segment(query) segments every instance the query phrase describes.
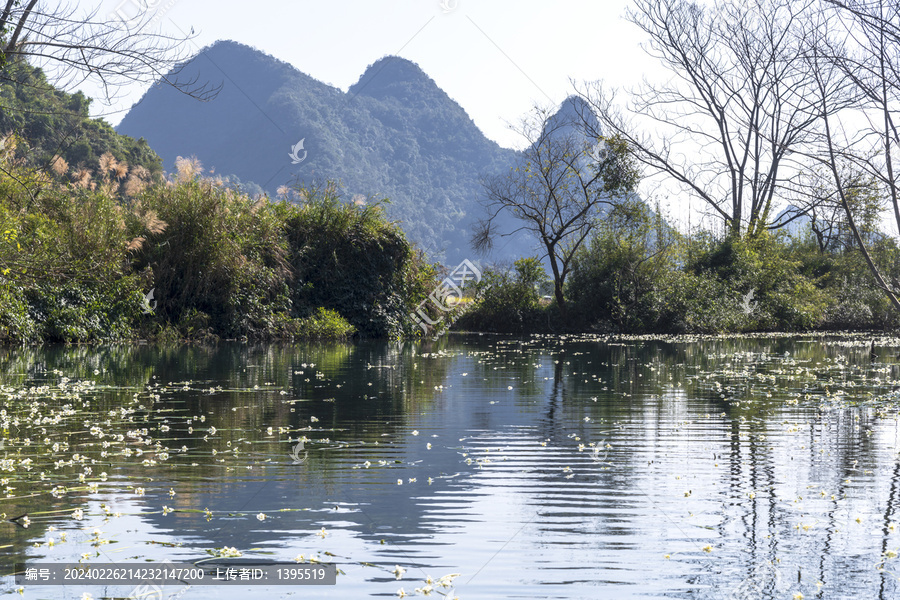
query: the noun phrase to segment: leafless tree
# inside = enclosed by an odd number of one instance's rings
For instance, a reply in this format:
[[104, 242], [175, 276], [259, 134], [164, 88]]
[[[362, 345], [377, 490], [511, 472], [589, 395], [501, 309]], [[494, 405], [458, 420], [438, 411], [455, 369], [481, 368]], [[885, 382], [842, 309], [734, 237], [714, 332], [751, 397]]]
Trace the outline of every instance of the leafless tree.
[[[792, 206], [792, 212], [805, 217], [821, 254], [856, 251], [858, 243], [852, 232], [843, 202], [846, 201], [859, 232], [865, 242], [869, 243], [877, 238], [880, 215], [886, 204], [882, 188], [877, 180], [851, 163], [845, 162], [838, 166], [838, 177], [836, 181], [829, 166], [819, 165], [809, 170], [802, 180], [803, 194], [799, 195]], [[836, 188], [837, 181], [843, 186], [842, 191]]]
[[[650, 36], [645, 50], [671, 72], [671, 79], [659, 85], [646, 82], [633, 93], [628, 107], [619, 109], [614, 96], [597, 83], [586, 87], [582, 94], [595, 107], [607, 132], [619, 134], [633, 149], [638, 160], [649, 168], [647, 174], [664, 174], [702, 201], [712, 214], [724, 221], [728, 234], [754, 236], [767, 229], [781, 227], [786, 221], [773, 222], [774, 211], [784, 189], [795, 187], [798, 174], [806, 168], [804, 156], [795, 153], [810, 141], [820, 123], [817, 108], [809, 99], [810, 75], [803, 61], [803, 23], [814, 0], [729, 0], [719, 3], [702, 4], [684, 0], [636, 0], [627, 17]], [[644, 119], [638, 126], [632, 116], [639, 115]]]
[[[873, 179], [889, 198], [896, 225], [900, 229], [900, 185], [895, 160], [900, 141], [896, 122], [900, 108], [900, 4], [881, 0], [826, 0], [821, 6], [815, 41], [807, 52], [805, 63], [816, 81], [815, 98], [823, 127], [821, 148], [817, 157], [829, 170], [850, 230], [879, 287], [885, 291], [895, 309], [900, 311], [900, 287], [895, 280], [888, 282], [859, 224], [865, 217], [854, 204], [851, 192], [853, 187], [841, 165], [851, 164], [854, 172], [860, 172]], [[843, 115], [828, 104], [833, 97], [829, 90], [851, 85], [857, 101]]]
[[[563, 109], [554, 114], [548, 109], [536, 108], [530, 118], [525, 119], [518, 130], [529, 144], [510, 173], [489, 178], [484, 181], [486, 197], [483, 202], [487, 215], [476, 228], [472, 241], [477, 251], [489, 252], [497, 236], [508, 236], [525, 230], [536, 238], [545, 253], [539, 258], [548, 260], [554, 283], [554, 293], [562, 318], [567, 316], [564, 285], [572, 266], [573, 257], [594, 228], [605, 207], [613, 204], [635, 191], [640, 175], [627, 145], [620, 138], [599, 136], [593, 115], [588, 106], [575, 97], [566, 101]], [[499, 223], [503, 215], [511, 215], [522, 224], [511, 231], [500, 232]]]
[[49, 80], [62, 89], [70, 89], [90, 80], [101, 88], [107, 101], [112, 101], [122, 89], [134, 83], [163, 82], [201, 99], [208, 99], [216, 90], [194, 80], [178, 80], [178, 67], [189, 55], [189, 34], [175, 36], [164, 34], [156, 27], [152, 8], [159, 4], [159, 0], [132, 0], [135, 9], [126, 14], [121, 10], [102, 17], [97, 9], [84, 13], [77, 3], [71, 4], [33, 0], [0, 0], [0, 77], [8, 77], [7, 67], [22, 59], [43, 68]]

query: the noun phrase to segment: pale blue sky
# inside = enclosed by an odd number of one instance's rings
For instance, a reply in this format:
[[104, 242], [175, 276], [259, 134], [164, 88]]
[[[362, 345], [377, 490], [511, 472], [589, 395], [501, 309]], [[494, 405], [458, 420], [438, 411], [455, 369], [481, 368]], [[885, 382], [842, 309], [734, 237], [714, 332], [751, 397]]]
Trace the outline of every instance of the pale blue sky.
[[[508, 122], [516, 122], [536, 103], [557, 104], [573, 91], [570, 80], [604, 80], [614, 85], [626, 86], [638, 83], [645, 71], [659, 68], [638, 47], [644, 36], [623, 18], [628, 0], [563, 0], [554, 2], [531, 0], [417, 0], [364, 1], [360, 0], [296, 0], [292, 2], [265, 0], [251, 2], [184, 0], [107, 0], [98, 6], [105, 15], [119, 8], [133, 12], [136, 6], [147, 6], [159, 16], [161, 27], [173, 33], [195, 29], [197, 49], [220, 39], [232, 39], [255, 47], [289, 63], [313, 77], [346, 90], [370, 64], [385, 55], [398, 55], [415, 62], [464, 108], [486, 135], [506, 147], [522, 147], [523, 141], [506, 127]], [[95, 107], [114, 125], [145, 90], [137, 88], [114, 107]]]

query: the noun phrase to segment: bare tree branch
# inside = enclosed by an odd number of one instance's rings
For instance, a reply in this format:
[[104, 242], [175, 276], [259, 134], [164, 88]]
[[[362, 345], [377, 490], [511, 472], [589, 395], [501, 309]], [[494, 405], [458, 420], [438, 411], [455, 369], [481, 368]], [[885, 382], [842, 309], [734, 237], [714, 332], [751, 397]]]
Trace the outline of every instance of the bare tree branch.
[[588, 85], [581, 93], [599, 114], [604, 127], [625, 139], [650, 173], [664, 175], [708, 206], [725, 224], [731, 235], [755, 235], [780, 223], [771, 221], [773, 210], [791, 179], [807, 167], [798, 151], [813, 138], [820, 124], [808, 94], [812, 83], [802, 61], [806, 20], [814, 0], [774, 0], [728, 1], [709, 6], [685, 0], [637, 0], [628, 17], [650, 37], [645, 50], [668, 68], [673, 77], [661, 86], [647, 82], [632, 94], [627, 111], [659, 125], [653, 136], [640, 133], [633, 120], [614, 104], [615, 97], [598, 84]]
[[[135, 83], [163, 82], [201, 100], [210, 99], [218, 90], [194, 80], [179, 80], [180, 66], [190, 57], [189, 38], [167, 35], [155, 28], [152, 11], [147, 11], [132, 20], [126, 20], [114, 13], [105, 18], [100, 16], [97, 8], [84, 14], [77, 4], [63, 4], [31, 0], [24, 6], [13, 0], [8, 0], [0, 19], [0, 76], [6, 76], [3, 67], [19, 60], [26, 60], [44, 70], [50, 80], [61, 89], [69, 90], [89, 80], [104, 89], [104, 102], [112, 102], [125, 87]], [[13, 26], [13, 32], [7, 36], [6, 32]]]
[[498, 231], [497, 220], [501, 215], [510, 214], [523, 223], [516, 231], [527, 230], [543, 247], [552, 272], [557, 302], [564, 319], [566, 315], [564, 287], [575, 254], [593, 230], [604, 207], [612, 205], [633, 192], [639, 179], [639, 173], [626, 144], [616, 137], [605, 138], [600, 135], [596, 117], [585, 103], [576, 98], [569, 98], [558, 113], [551, 114], [550, 110], [536, 108], [530, 118], [525, 119], [518, 130], [529, 143], [511, 173], [486, 179], [483, 183], [487, 194], [484, 203], [487, 216], [480, 221], [472, 240], [477, 251], [489, 251], [496, 236], [505, 234]]
[[[899, 290], [888, 284], [869, 248], [869, 242], [857, 221], [868, 216], [856, 200], [861, 187], [871, 186], [860, 179], [868, 179], [886, 187], [899, 226], [898, 186], [894, 175], [892, 147], [900, 143], [894, 123], [894, 113], [900, 90], [900, 79], [894, 76], [899, 56], [891, 33], [900, 21], [900, 7], [877, 0], [870, 2], [834, 2], [827, 0], [825, 5], [835, 7], [835, 11], [819, 13], [820, 19], [804, 61], [815, 79], [815, 100], [819, 107], [818, 117], [824, 125], [819, 160], [829, 171], [848, 226], [855, 241], [878, 285], [887, 295], [895, 309], [900, 311]], [[880, 115], [881, 121], [869, 119], [872, 135], [857, 136], [854, 144], [848, 144], [836, 112], [828, 106], [835, 98], [828, 90], [846, 86], [847, 81], [851, 84], [851, 93], [858, 102], [851, 107], [868, 115]], [[843, 26], [852, 46], [836, 41], [839, 26]], [[876, 190], [874, 207], [867, 211], [878, 213], [880, 199]]]

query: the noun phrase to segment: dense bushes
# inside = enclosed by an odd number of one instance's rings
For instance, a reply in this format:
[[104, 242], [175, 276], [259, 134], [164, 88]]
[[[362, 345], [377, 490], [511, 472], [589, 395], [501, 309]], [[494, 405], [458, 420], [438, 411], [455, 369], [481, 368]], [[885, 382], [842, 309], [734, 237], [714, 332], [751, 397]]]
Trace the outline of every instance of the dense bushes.
[[815, 328], [824, 325], [825, 313], [830, 301], [829, 295], [823, 288], [823, 282], [810, 274], [804, 274], [801, 260], [790, 244], [765, 233], [751, 240], [728, 239], [720, 243], [706, 241], [697, 253], [698, 257], [687, 268], [700, 275], [712, 276], [747, 296], [746, 322], [739, 329], [768, 330], [799, 330]]
[[546, 274], [537, 258], [526, 258], [516, 261], [513, 269], [492, 268], [486, 269], [474, 292], [477, 302], [475, 309], [466, 312], [454, 323], [457, 329], [513, 333], [518, 333], [540, 329], [545, 316], [541, 308], [541, 300], [538, 287], [546, 281]]
[[415, 302], [422, 300], [433, 285], [435, 269], [426, 263], [423, 256], [415, 252], [398, 226], [387, 221], [380, 205], [362, 205], [341, 203], [334, 186], [305, 190], [303, 207], [285, 214], [285, 225], [289, 247], [288, 259], [296, 278], [290, 299], [296, 306], [320, 306], [335, 310], [346, 318], [361, 334], [376, 336], [409, 334], [416, 325], [409, 316]]
[[[247, 197], [217, 180], [200, 177], [198, 163], [183, 160], [173, 181], [132, 186], [123, 194], [130, 168], [109, 155], [99, 161], [106, 170], [86, 176], [64, 168], [53, 174], [32, 170], [8, 154], [4, 164], [15, 176], [0, 175], [0, 334], [0, 341], [83, 341], [145, 337], [206, 340], [221, 338], [344, 338], [357, 333], [374, 336], [396, 336], [411, 332], [415, 325], [407, 316], [433, 285], [434, 269], [412, 248], [397, 225], [387, 222], [379, 206], [359, 206], [342, 202], [331, 185], [300, 191], [302, 204]], [[153, 290], [152, 302], [144, 295]]]
[[[565, 292], [570, 304], [570, 319], [563, 323], [553, 305], [532, 309], [525, 320], [516, 309], [517, 301], [527, 305], [529, 296], [516, 279], [508, 275], [494, 278], [491, 292], [458, 323], [458, 328], [490, 328], [493, 323], [504, 323], [504, 330], [563, 330], [615, 332], [714, 333], [721, 332], [891, 328], [900, 326], [900, 318], [876, 283], [860, 254], [850, 246], [822, 250], [811, 231], [795, 236], [761, 234], [751, 239], [716, 239], [705, 233], [689, 239], [670, 229], [659, 215], [640, 203], [622, 205], [609, 213], [577, 256]], [[900, 281], [900, 252], [892, 240], [883, 237], [872, 250], [887, 277]]]
[[662, 321], [672, 318], [671, 300], [664, 291], [678, 285], [672, 269], [673, 247], [673, 234], [658, 215], [654, 215], [643, 202], [635, 201], [616, 206], [598, 226], [594, 235], [576, 257], [566, 292], [571, 300], [573, 312], [577, 319], [596, 328], [618, 331], [643, 331], [659, 329]]
[[[823, 252], [814, 242], [813, 236], [806, 236], [792, 242], [790, 250], [801, 263], [800, 271], [816, 282], [829, 298], [821, 327], [831, 329], [891, 329], [900, 326], [900, 316], [891, 304], [885, 292], [878, 287], [861, 253], [851, 248], [841, 248]], [[900, 276], [900, 254], [894, 240], [884, 238], [873, 243], [870, 251], [874, 260], [878, 263], [882, 273], [890, 281], [897, 281]]]

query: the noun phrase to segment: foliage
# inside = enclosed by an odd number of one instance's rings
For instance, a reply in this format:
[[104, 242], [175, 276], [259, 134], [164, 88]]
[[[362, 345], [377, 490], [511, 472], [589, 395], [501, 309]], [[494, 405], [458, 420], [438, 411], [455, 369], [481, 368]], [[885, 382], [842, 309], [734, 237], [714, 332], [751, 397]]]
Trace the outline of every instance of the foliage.
[[139, 289], [139, 279], [132, 276], [121, 278], [113, 282], [93, 282], [86, 284], [72, 281], [61, 285], [47, 282], [29, 288], [26, 293], [29, 315], [37, 327], [36, 338], [49, 342], [86, 342], [100, 340], [120, 340], [133, 338], [133, 326], [140, 318], [144, 294]]
[[101, 158], [102, 172], [87, 175], [97, 186], [68, 183], [28, 167], [10, 150], [3, 156], [4, 170], [0, 179], [0, 285], [0, 340], [77, 342], [133, 338], [212, 340], [219, 338], [317, 338], [342, 339], [357, 333], [376, 336], [401, 335], [413, 327], [408, 313], [433, 285], [434, 268], [410, 245], [396, 225], [388, 222], [378, 206], [361, 207], [342, 202], [334, 186], [299, 191], [306, 200], [303, 205], [251, 198], [220, 181], [202, 177], [197, 161], [180, 160], [178, 174], [170, 181], [142, 186], [123, 196], [111, 172], [128, 168], [108, 154]]
[[598, 225], [594, 235], [578, 255], [567, 291], [579, 320], [601, 328], [619, 331], [652, 331], [661, 329], [665, 320], [672, 317], [668, 314], [666, 300], [661, 293], [665, 288], [674, 284], [671, 272], [675, 237], [658, 213], [653, 213], [643, 201], [632, 200], [614, 207]]
[[295, 336], [306, 339], [321, 339], [338, 340], [352, 337], [356, 332], [356, 328], [336, 311], [319, 307], [313, 315], [299, 320], [299, 327]]
[[[820, 236], [814, 231], [808, 231], [791, 242], [789, 252], [801, 262], [801, 272], [807, 277], [816, 281], [830, 300], [821, 327], [831, 329], [892, 329], [900, 325], [900, 318], [884, 291], [878, 286], [862, 255], [852, 247], [852, 242], [847, 246], [836, 246], [830, 251], [823, 250], [820, 244]], [[882, 238], [873, 241], [869, 252], [885, 275], [895, 282], [900, 277], [900, 252], [892, 239]]]
[[28, 304], [25, 298], [23, 290], [4, 281], [0, 286], [0, 342], [34, 340], [37, 336], [37, 330], [38, 326], [28, 311]]
[[538, 258], [524, 258], [516, 261], [513, 269], [491, 268], [485, 270], [482, 279], [476, 286], [475, 295], [478, 299], [474, 305], [456, 321], [454, 329], [514, 333], [537, 330], [546, 320], [545, 311], [540, 304], [539, 286], [548, 279]]
[[52, 173], [55, 161], [60, 157], [70, 169], [70, 176], [80, 169], [97, 172], [100, 168], [100, 157], [108, 153], [120, 162], [145, 169], [150, 179], [160, 177], [162, 170], [162, 162], [143, 137], [137, 140], [117, 133], [105, 120], [89, 118], [90, 99], [80, 92], [68, 93], [56, 89], [50, 85], [41, 69], [33, 67], [22, 61], [17, 61], [4, 70], [0, 83], [0, 135], [4, 136], [14, 132], [26, 142], [30, 151], [25, 157], [28, 164]]
[[[326, 327], [326, 337], [345, 336], [351, 330], [370, 336], [397, 336], [410, 326], [407, 316], [415, 299], [422, 297], [430, 275], [397, 226], [387, 222], [379, 206], [361, 206], [342, 202], [334, 184], [297, 191], [305, 200], [300, 206], [283, 201], [253, 200], [234, 190], [193, 174], [200, 170], [185, 163], [177, 183], [148, 190], [133, 206], [142, 217], [135, 221], [134, 235], [152, 215], [167, 224], [163, 230], [147, 236], [135, 256], [134, 269], [152, 271], [159, 304], [156, 312], [166, 321], [179, 322], [194, 311], [206, 316], [216, 335], [228, 337], [302, 336], [318, 323]], [[334, 313], [347, 320], [348, 327], [335, 322]]]
[[705, 234], [687, 240], [668, 229], [660, 215], [651, 213], [645, 205], [636, 204], [616, 210], [598, 230], [586, 249], [579, 255], [567, 293], [572, 298], [581, 322], [596, 329], [620, 332], [714, 333], [736, 331], [781, 330], [802, 330], [828, 326], [827, 316], [841, 290], [827, 288], [828, 278], [809, 267], [799, 252], [785, 239], [762, 234], [753, 238], [716, 240]]
[[696, 273], [714, 275], [743, 294], [752, 294], [752, 309], [750, 327], [757, 330], [799, 330], [815, 328], [823, 324], [828, 298], [815, 278], [805, 277], [801, 271], [801, 263], [788, 251], [788, 247], [774, 236], [763, 233], [751, 239], [728, 238], [721, 243], [708, 246], [701, 250], [694, 263], [688, 266]]
[[415, 324], [409, 316], [416, 302], [422, 300], [433, 285], [434, 269], [426, 265], [421, 254], [416, 254], [398, 226], [387, 221], [380, 205], [358, 205], [341, 202], [336, 185], [302, 190], [303, 204], [286, 215], [285, 222], [291, 265], [295, 278], [291, 299], [295, 305], [323, 307], [339, 311], [361, 334], [369, 336], [395, 336], [411, 332]]

